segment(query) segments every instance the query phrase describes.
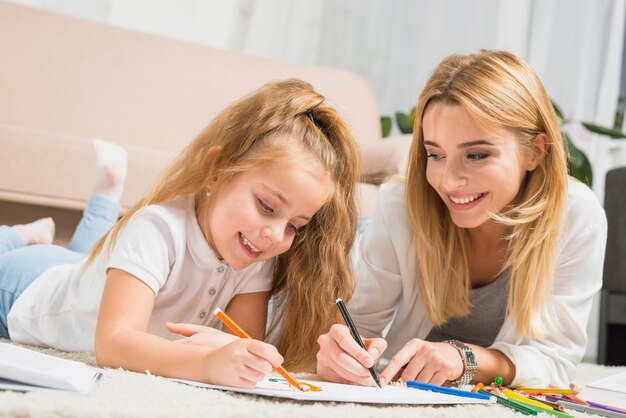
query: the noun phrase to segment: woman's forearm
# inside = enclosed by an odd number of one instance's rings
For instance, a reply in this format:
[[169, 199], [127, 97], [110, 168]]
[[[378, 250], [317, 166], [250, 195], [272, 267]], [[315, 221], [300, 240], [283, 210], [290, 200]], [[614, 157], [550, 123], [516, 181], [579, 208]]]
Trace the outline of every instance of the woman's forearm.
[[516, 370], [515, 366], [507, 356], [498, 350], [488, 349], [474, 345], [467, 345], [472, 348], [475, 354], [478, 366], [478, 368], [473, 378], [474, 382], [482, 382], [485, 384], [489, 384], [498, 376], [502, 377], [504, 385], [510, 384], [514, 380]]

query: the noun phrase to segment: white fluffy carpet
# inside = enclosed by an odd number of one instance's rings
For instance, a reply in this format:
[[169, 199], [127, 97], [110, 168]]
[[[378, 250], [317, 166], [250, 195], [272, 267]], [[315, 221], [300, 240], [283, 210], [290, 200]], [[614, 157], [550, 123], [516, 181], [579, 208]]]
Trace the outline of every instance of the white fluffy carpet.
[[[337, 417], [379, 418], [394, 417], [400, 418], [415, 417], [459, 417], [467, 418], [491, 416], [519, 418], [523, 416], [499, 405], [433, 406], [386, 406], [343, 403], [308, 403], [234, 393], [193, 387], [173, 382], [166, 379], [149, 375], [104, 368], [102, 380], [93, 395], [76, 395], [52, 392], [38, 392], [20, 393], [5, 391], [0, 393], [0, 417], [160, 417], [264, 417], [273, 418], [284, 416], [299, 418], [332, 416]], [[587, 364], [580, 364], [575, 382], [580, 388], [586, 383], [625, 369]], [[37, 349], [45, 353], [83, 362], [95, 367], [94, 356], [89, 353], [67, 353], [49, 349]], [[582, 417], [586, 414], [575, 414]]]

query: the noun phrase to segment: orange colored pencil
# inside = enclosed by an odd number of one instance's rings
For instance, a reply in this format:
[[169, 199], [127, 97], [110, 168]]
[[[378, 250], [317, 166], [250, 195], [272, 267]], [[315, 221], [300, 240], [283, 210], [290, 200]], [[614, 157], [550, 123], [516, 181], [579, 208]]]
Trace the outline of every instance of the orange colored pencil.
[[[214, 314], [234, 333], [241, 338], [253, 339], [240, 327], [223, 311], [219, 308], [214, 309]], [[284, 377], [291, 385], [295, 387], [301, 391], [305, 391], [297, 380], [295, 380], [283, 366], [274, 369]]]

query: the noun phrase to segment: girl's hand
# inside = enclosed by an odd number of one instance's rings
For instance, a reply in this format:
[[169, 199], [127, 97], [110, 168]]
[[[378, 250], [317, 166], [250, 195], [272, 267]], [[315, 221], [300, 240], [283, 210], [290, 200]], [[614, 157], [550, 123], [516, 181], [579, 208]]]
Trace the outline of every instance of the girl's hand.
[[343, 325], [336, 324], [331, 327], [329, 332], [320, 336], [318, 342], [320, 349], [317, 355], [317, 374], [329, 381], [367, 386], [374, 386], [375, 384], [368, 370], [385, 350], [387, 346], [386, 341], [380, 338], [364, 339], [366, 350], [359, 346], [347, 327]]
[[210, 380], [213, 384], [247, 388], [252, 388], [276, 367], [280, 367], [284, 360], [275, 347], [259, 340], [239, 338], [235, 337], [234, 341], [216, 350], [211, 351], [207, 362], [212, 376]]
[[381, 380], [383, 379], [387, 382], [401, 378], [405, 381], [412, 380], [440, 385], [447, 381], [453, 381], [460, 377], [464, 369], [464, 363], [457, 349], [448, 343], [434, 343], [425, 341], [415, 338], [406, 343], [403, 348], [394, 355], [387, 366], [380, 374]]
[[221, 347], [232, 342], [239, 338], [231, 334], [220, 331], [214, 328], [198, 325], [186, 323], [175, 323], [167, 322], [166, 325], [167, 329], [172, 333], [187, 337], [175, 341], [183, 344], [200, 345], [214, 347]]

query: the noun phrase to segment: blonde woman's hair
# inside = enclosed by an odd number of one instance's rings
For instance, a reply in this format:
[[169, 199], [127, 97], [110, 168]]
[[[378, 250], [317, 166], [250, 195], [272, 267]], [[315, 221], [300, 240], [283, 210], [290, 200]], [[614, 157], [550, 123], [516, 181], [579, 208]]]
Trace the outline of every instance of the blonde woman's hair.
[[[334, 185], [329, 198], [307, 224], [299, 230], [290, 249], [276, 258], [272, 289], [273, 307], [268, 336], [285, 358], [285, 366], [295, 371], [311, 370], [317, 350], [316, 339], [339, 319], [333, 302], [337, 297], [350, 298], [354, 288], [349, 262], [349, 253], [355, 236], [357, 215], [355, 193], [359, 171], [359, 154], [357, 145], [347, 125], [334, 109], [324, 102], [324, 97], [315, 92], [310, 84], [295, 78], [268, 84], [222, 110], [165, 171], [150, 191], [122, 217], [108, 235], [102, 238], [90, 252], [89, 263], [103, 250], [110, 250], [115, 244], [117, 237], [133, 214], [145, 206], [167, 202], [179, 196], [194, 195], [197, 203], [206, 197], [206, 185], [213, 179], [212, 193], [243, 172], [264, 167], [282, 158], [312, 155], [328, 173]], [[222, 147], [216, 157], [209, 163], [206, 158], [208, 151], [215, 146]], [[302, 158], [303, 163], [311, 160]]]
[[435, 102], [462, 106], [480, 126], [490, 129], [505, 129], [515, 133], [521, 152], [525, 155], [539, 151], [534, 147], [537, 136], [543, 133], [547, 136], [548, 148], [544, 159], [534, 171], [528, 173], [522, 185], [520, 203], [505, 213], [491, 214], [492, 219], [509, 226], [510, 233], [502, 239], [508, 239], [509, 253], [503, 269], [511, 268], [508, 296], [507, 313], [517, 326], [517, 338], [539, 338], [555, 324], [555, 317], [548, 302], [568, 181], [565, 149], [556, 117], [550, 100], [538, 76], [522, 59], [508, 51], [482, 51], [476, 54], [451, 56], [443, 60], [433, 72], [417, 103], [413, 139], [409, 157], [406, 190], [407, 207], [413, 233], [417, 264], [417, 286], [430, 318], [436, 327], [453, 317], [467, 315], [471, 309], [469, 297], [471, 288], [468, 261], [467, 232], [454, 224], [444, 203], [426, 179], [427, 154], [424, 145], [422, 121], [426, 108]]

